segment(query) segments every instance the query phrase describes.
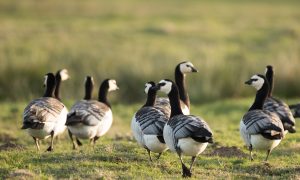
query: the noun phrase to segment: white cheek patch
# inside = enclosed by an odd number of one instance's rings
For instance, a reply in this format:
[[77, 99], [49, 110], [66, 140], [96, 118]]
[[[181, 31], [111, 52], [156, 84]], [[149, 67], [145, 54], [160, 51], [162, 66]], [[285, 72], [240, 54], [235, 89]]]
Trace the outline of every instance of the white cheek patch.
[[109, 87], [108, 91], [113, 91], [119, 89], [117, 85], [115, 80], [109, 80]]
[[163, 93], [169, 94], [172, 88], [172, 83], [168, 81], [162, 80], [158, 83], [164, 83], [166, 84], [160, 87], [160, 91], [165, 92]]
[[187, 63], [182, 63], [180, 66], [180, 71], [183, 73], [188, 73], [192, 72], [192, 68], [190, 68], [195, 66], [190, 62], [185, 62]]
[[146, 86], [144, 91], [145, 91], [146, 94], [148, 94], [149, 90], [152, 86], [151, 84], [146, 83], [145, 86]]
[[68, 79], [69, 79], [68, 71], [65, 69], [64, 69], [60, 71], [61, 80], [64, 81]]
[[258, 90], [260, 90], [262, 87], [264, 83], [264, 79], [256, 75], [255, 75], [250, 78], [252, 79], [258, 79], [255, 81], [253, 81], [251, 85], [257, 89]]

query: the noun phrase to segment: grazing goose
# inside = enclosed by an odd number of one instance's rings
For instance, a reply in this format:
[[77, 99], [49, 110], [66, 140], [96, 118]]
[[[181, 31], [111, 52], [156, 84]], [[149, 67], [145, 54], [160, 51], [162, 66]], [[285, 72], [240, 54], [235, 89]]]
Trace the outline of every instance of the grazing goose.
[[61, 101], [60, 93], [60, 89], [61, 81], [65, 81], [65, 80], [69, 79], [69, 75], [67, 69], [61, 69], [63, 70], [58, 70], [55, 76], [56, 80], [56, 84], [55, 93], [54, 91], [55, 98], [56, 98]]
[[[189, 115], [190, 113], [190, 100], [188, 94], [186, 90], [185, 79], [185, 77], [187, 73], [198, 72], [198, 71], [191, 62], [182, 62], [178, 64], [175, 69], [175, 81], [179, 91], [180, 103], [182, 110], [185, 115]], [[170, 115], [170, 104], [168, 98], [157, 98], [155, 105], [155, 107], [159, 108], [168, 115]]]
[[294, 105], [289, 105], [289, 107], [293, 112], [294, 119], [295, 118], [299, 118], [300, 116], [300, 104], [292, 104]]
[[54, 92], [56, 84], [55, 77], [52, 73], [48, 73], [45, 77], [45, 82], [46, 90], [44, 96], [40, 98], [33, 100], [29, 104], [25, 109], [23, 115], [23, 124], [22, 129], [26, 129], [30, 136], [32, 136], [36, 144], [37, 149], [40, 150], [39, 143], [39, 139], [45, 139], [51, 136], [51, 144], [47, 150], [48, 151], [53, 151], [53, 141], [55, 136], [64, 128], [66, 120], [67, 114], [67, 110], [64, 104], [63, 104], [58, 100], [54, 97]]
[[[110, 128], [112, 124], [113, 118], [112, 114], [111, 107], [107, 99], [108, 92], [113, 91], [118, 89], [118, 87], [115, 80], [111, 79], [105, 79], [102, 83], [99, 89], [99, 93], [98, 100], [84, 100], [80, 101], [73, 106], [70, 111], [68, 115], [66, 124], [71, 134], [80, 139], [90, 139], [90, 143], [94, 145], [97, 139], [105, 134]], [[73, 143], [73, 148], [77, 148], [76, 147]]]
[[284, 127], [285, 133], [290, 132], [290, 133], [294, 133], [296, 132], [295, 125], [295, 120], [291, 111], [288, 105], [284, 102], [278, 99], [273, 97], [272, 94], [274, 86], [274, 82], [273, 78], [274, 76], [274, 71], [273, 67], [269, 65], [266, 69], [266, 78], [268, 81], [270, 86], [267, 99], [266, 100], [263, 107], [266, 110], [271, 112], [276, 113], [281, 120]]
[[[82, 109], [86, 108], [86, 101], [91, 101], [92, 99], [92, 94], [94, 86], [94, 82], [93, 77], [89, 76], [88, 75], [85, 79], [85, 94], [83, 100], [80, 101], [76, 103], [73, 107], [77, 107], [77, 109], [78, 109], [82, 108]], [[77, 147], [83, 145], [77, 137], [75, 137], [76, 141], [74, 140], [73, 135], [70, 130], [69, 128], [68, 131], [71, 140], [73, 144], [73, 149], [77, 149]], [[75, 111], [76, 109], [72, 108], [71, 112], [72, 111]], [[67, 122], [66, 124], [68, 124], [68, 119]]]
[[267, 155], [265, 161], [267, 161], [270, 153], [275, 147], [279, 145], [280, 142], [284, 136], [284, 130], [282, 122], [276, 114], [263, 109], [264, 103], [268, 95], [269, 89], [269, 85], [266, 79], [263, 75], [255, 75], [251, 77], [252, 78], [244, 83], [250, 85], [257, 89], [256, 97], [254, 102], [248, 111], [243, 117], [240, 123], [240, 133], [246, 145], [250, 151], [250, 159], [253, 160], [252, 153], [252, 149], [267, 150]]
[[159, 153], [157, 160], [160, 156], [167, 148], [167, 147], [163, 138], [163, 128], [169, 118], [161, 111], [157, 108], [153, 107], [156, 99], [157, 90], [154, 89], [155, 83], [153, 82], [149, 82], [145, 84], [145, 93], [148, 94], [146, 103], [137, 111], [132, 119], [131, 126], [132, 131], [135, 138], [139, 145], [143, 147], [147, 150], [149, 157], [150, 161], [152, 161], [150, 152]]
[[[177, 153], [180, 159], [182, 166], [182, 177], [191, 177], [191, 170], [197, 156], [203, 152], [206, 148], [209, 143], [213, 143], [213, 139], [212, 132], [208, 125], [205, 121], [198, 117], [193, 115], [184, 115], [181, 109], [178, 89], [176, 84], [170, 80], [165, 79], [160, 81], [158, 85], [157, 84], [155, 88], [167, 94], [169, 98], [171, 106], [171, 113], [170, 118], [164, 128], [163, 135], [165, 141], [167, 145], [170, 150]], [[182, 159], [182, 155], [192, 156], [192, 161], [188, 170]]]

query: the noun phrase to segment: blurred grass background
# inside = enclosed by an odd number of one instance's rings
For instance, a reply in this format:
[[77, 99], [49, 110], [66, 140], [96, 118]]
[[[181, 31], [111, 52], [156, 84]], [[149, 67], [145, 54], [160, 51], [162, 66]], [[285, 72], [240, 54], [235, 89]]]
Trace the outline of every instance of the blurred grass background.
[[262, 1], [238, 0], [227, 1], [223, 0], [205, 1], [192, 0], [188, 1], [172, 0], [161, 1], [157, 0], [118, 0], [114, 1], [94, 0], [53, 0], [49, 1], [29, 0], [24, 1], [14, 0], [0, 0], [0, 101], [16, 100], [25, 101], [41, 96], [43, 90], [42, 86], [44, 74], [50, 71], [54, 72], [62, 68], [67, 68], [72, 78], [62, 85], [63, 99], [80, 99], [83, 95], [83, 80], [86, 75], [94, 76], [98, 88], [101, 81], [107, 77], [114, 78], [119, 82], [120, 91], [113, 94], [113, 101], [123, 103], [137, 102], [144, 98], [143, 89], [145, 82], [151, 80], [157, 81], [163, 78], [174, 78], [174, 66], [183, 60], [190, 60], [200, 72], [187, 77], [189, 93], [193, 103], [201, 103], [226, 98], [253, 96], [253, 89], [244, 86], [243, 82], [255, 73], [263, 73], [266, 65], [271, 64], [276, 68], [276, 74], [275, 95], [288, 98], [300, 95], [299, 71], [300, 65], [300, 2], [295, 0], [281, 1], [266, 0]]

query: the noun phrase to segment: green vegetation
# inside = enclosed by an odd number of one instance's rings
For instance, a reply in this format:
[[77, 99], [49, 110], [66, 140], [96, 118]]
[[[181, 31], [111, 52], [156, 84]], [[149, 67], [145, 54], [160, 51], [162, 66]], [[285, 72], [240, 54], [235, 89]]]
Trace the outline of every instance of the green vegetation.
[[63, 0], [40, 1], [32, 0], [21, 1], [15, 0], [1, 0], [0, 5], [0, 100], [20, 99], [27, 100], [37, 97], [41, 94], [41, 86], [44, 74], [49, 71], [55, 71], [61, 68], [68, 68], [73, 79], [64, 84], [63, 95], [66, 99], [77, 99], [83, 95], [81, 89], [84, 76], [93, 75], [98, 83], [105, 78], [110, 77], [117, 79], [121, 89], [119, 93], [115, 93], [114, 100], [130, 103], [140, 101], [144, 95], [141, 89], [145, 81], [152, 80], [157, 81], [165, 77], [172, 78], [175, 65], [186, 58], [193, 62], [200, 72], [188, 77], [188, 81], [193, 82], [193, 86], [189, 86], [191, 98], [198, 103], [224, 98], [249, 96], [250, 92], [247, 88], [242, 87], [242, 83], [254, 73], [263, 73], [265, 65], [272, 64], [276, 67], [276, 94], [285, 97], [292, 97], [299, 96], [300, 84], [298, 79], [300, 63], [299, 59], [300, 21], [299, 1], [239, 1], [235, 0], [227, 1], [202, 1], [194, 0], [190, 1], [168, 0], [164, 1], [156, 0], [97, 1]]
[[[7, 177], [16, 178], [14, 177], [41, 178], [45, 179], [49, 178], [58, 179], [56, 178], [74, 179], [94, 179], [98, 178], [113, 179], [119, 178], [122, 179], [166, 179], [181, 178], [181, 169], [180, 162], [177, 156], [169, 151], [163, 154], [160, 160], [155, 160], [152, 164], [148, 160], [147, 152], [136, 143], [132, 138], [130, 128], [130, 124], [133, 113], [138, 109], [140, 105], [113, 105], [114, 119], [114, 123], [112, 128], [107, 135], [98, 141], [94, 149], [85, 140], [83, 147], [76, 151], [72, 150], [72, 145], [66, 133], [55, 144], [55, 150], [53, 153], [43, 152], [48, 146], [49, 140], [43, 142], [41, 147], [43, 151], [37, 152], [32, 138], [27, 135], [26, 131], [21, 131], [21, 114], [26, 103], [8, 104], [10, 103], [1, 103], [0, 107], [3, 111], [0, 115], [1, 120], [0, 147], [0, 179]], [[267, 165], [263, 161], [265, 157], [265, 152], [255, 152], [255, 162], [250, 162], [248, 158], [248, 151], [243, 147], [243, 143], [239, 134], [239, 121], [251, 103], [252, 99], [236, 99], [216, 102], [192, 107], [193, 114], [202, 116], [210, 125], [213, 130], [215, 138], [215, 144], [208, 147], [202, 156], [201, 154], [196, 162], [194, 169], [194, 179], [236, 179], [247, 178], [256, 179], [260, 178], [271, 179], [300, 179], [300, 137], [299, 133], [293, 134], [288, 134], [279, 146], [272, 152]], [[10, 140], [12, 144], [6, 144]], [[186, 163], [190, 160], [185, 158]], [[69, 107], [72, 103], [67, 103]], [[296, 127], [300, 128], [299, 123]]]

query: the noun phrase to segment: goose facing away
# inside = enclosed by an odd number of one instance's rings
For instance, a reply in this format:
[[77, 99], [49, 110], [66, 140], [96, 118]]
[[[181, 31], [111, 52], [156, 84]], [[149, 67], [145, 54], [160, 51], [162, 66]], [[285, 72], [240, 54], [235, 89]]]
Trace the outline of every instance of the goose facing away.
[[[113, 118], [110, 104], [107, 99], [108, 92], [113, 91], [119, 89], [117, 85], [115, 80], [111, 79], [105, 79], [102, 83], [99, 89], [99, 93], [98, 100], [83, 100], [76, 103], [71, 109], [68, 115], [66, 124], [71, 134], [80, 139], [90, 139], [90, 143], [94, 145], [97, 139], [105, 134], [110, 128], [112, 124]], [[74, 145], [73, 143], [73, 148], [75, 148]]]
[[[213, 143], [213, 135], [211, 130], [207, 123], [202, 119], [196, 116], [192, 115], [184, 115], [181, 109], [179, 97], [178, 89], [176, 84], [170, 80], [165, 79], [160, 81], [155, 87], [156, 89], [161, 91], [167, 94], [169, 98], [171, 106], [171, 112], [170, 119], [164, 127], [163, 136], [165, 141], [167, 145], [170, 150], [177, 153], [180, 159], [182, 167], [182, 177], [191, 177], [191, 171], [196, 158], [200, 154], [204, 151], [209, 143]], [[182, 159], [182, 155], [188, 156], [192, 156], [192, 161], [189, 168], [187, 168]]]
[[67, 69], [60, 69], [62, 70], [58, 70], [56, 73], [55, 77], [56, 81], [56, 85], [55, 92], [54, 91], [55, 98], [56, 98], [61, 101], [60, 90], [60, 88], [61, 82], [66, 80], [70, 78], [69, 74], [68, 73]]
[[[191, 62], [187, 61], [186, 61], [178, 64], [175, 69], [175, 81], [178, 88], [180, 100], [180, 103], [183, 113], [187, 115], [190, 114], [190, 101], [188, 93], [186, 89], [186, 85], [185, 78], [186, 74], [198, 72], [198, 71]], [[171, 108], [170, 106], [169, 99], [167, 98], [157, 98], [155, 105], [155, 107], [157, 107], [161, 109], [168, 114], [169, 114]]]
[[145, 84], [145, 93], [148, 94], [146, 103], [135, 113], [132, 119], [131, 127], [134, 137], [140, 146], [144, 147], [147, 151], [151, 162], [152, 160], [150, 152], [159, 153], [157, 160], [160, 156], [166, 149], [167, 151], [167, 146], [163, 138], [163, 130], [164, 126], [168, 119], [168, 117], [163, 112], [156, 108], [154, 106], [157, 90], [154, 89], [155, 83], [153, 82], [149, 82]]
[[[85, 92], [83, 100], [79, 101], [72, 107], [77, 107], [76, 110], [79, 110], [80, 108], [84, 108], [86, 104], [86, 101], [88, 101], [92, 100], [92, 95], [94, 86], [94, 82], [93, 77], [89, 76], [88, 75], [85, 79], [84, 86], [85, 84]], [[69, 128], [68, 130], [69, 136], [73, 144], [73, 149], [77, 149], [77, 147], [82, 145], [82, 144], [78, 138], [76, 136], [74, 140], [74, 138], [73, 135], [70, 130]], [[68, 124], [70, 120], [69, 121], [67, 120], [66, 124]], [[74, 108], [73, 109], [70, 111], [74, 111]]]
[[270, 86], [267, 99], [266, 100], [263, 107], [266, 110], [277, 114], [280, 119], [281, 120], [284, 127], [285, 133], [289, 132], [291, 133], [295, 133], [296, 131], [295, 124], [295, 120], [291, 111], [288, 105], [284, 102], [272, 96], [274, 85], [274, 68], [270, 65], [266, 67], [266, 78]]
[[284, 130], [282, 122], [276, 114], [263, 109], [263, 106], [268, 94], [269, 89], [269, 85], [266, 79], [263, 75], [253, 75], [250, 80], [246, 81], [245, 84], [255, 87], [257, 91], [255, 100], [254, 102], [248, 111], [243, 117], [240, 123], [240, 134], [246, 145], [249, 149], [250, 153], [250, 159], [253, 160], [252, 154], [252, 150], [255, 149], [263, 150], [267, 151], [267, 155], [265, 161], [267, 161], [270, 153], [275, 147], [279, 145], [280, 142], [284, 136]]
[[53, 143], [54, 137], [58, 135], [64, 127], [65, 125], [67, 114], [67, 110], [64, 104], [63, 104], [58, 100], [54, 97], [54, 92], [56, 83], [55, 81], [55, 77], [52, 73], [48, 73], [45, 77], [45, 82], [44, 84], [46, 88], [44, 95], [40, 98], [34, 100], [30, 102], [28, 106], [24, 109], [23, 118], [23, 124], [22, 129], [26, 129], [30, 136], [32, 136], [35, 142], [37, 149], [40, 150], [39, 144], [39, 140], [47, 138], [51, 136], [51, 144], [47, 150], [48, 151], [53, 151]]

